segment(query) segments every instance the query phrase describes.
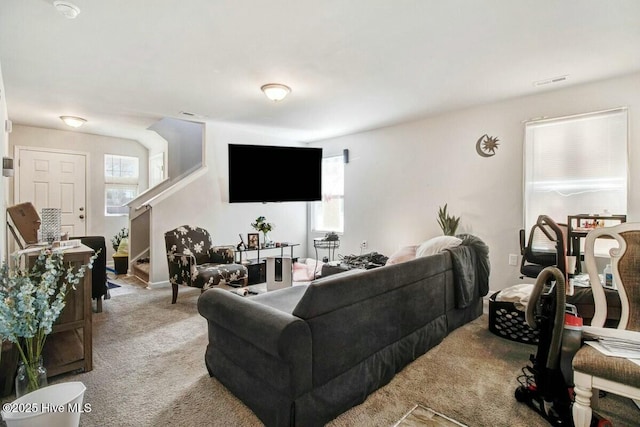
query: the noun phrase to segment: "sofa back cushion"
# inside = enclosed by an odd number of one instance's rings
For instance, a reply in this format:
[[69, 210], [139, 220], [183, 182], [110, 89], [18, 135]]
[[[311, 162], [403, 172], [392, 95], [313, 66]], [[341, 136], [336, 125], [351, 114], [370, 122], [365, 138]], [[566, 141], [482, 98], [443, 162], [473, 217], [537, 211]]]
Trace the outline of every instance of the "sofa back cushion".
[[312, 282], [293, 311], [294, 315], [306, 320], [310, 327], [313, 341], [313, 385], [320, 385], [342, 373], [383, 348], [414, 332], [445, 313], [445, 300], [447, 283], [451, 287], [452, 277], [450, 253], [445, 252], [431, 257], [420, 258], [400, 264], [387, 266], [365, 271], [357, 270], [332, 276]]

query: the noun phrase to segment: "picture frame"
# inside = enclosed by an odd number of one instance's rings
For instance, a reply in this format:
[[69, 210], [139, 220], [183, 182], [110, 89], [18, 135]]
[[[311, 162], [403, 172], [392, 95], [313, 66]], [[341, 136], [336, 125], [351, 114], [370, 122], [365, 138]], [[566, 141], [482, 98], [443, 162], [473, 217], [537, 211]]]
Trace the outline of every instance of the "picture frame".
[[259, 247], [259, 233], [248, 233], [247, 237], [247, 248], [250, 249], [258, 249]]

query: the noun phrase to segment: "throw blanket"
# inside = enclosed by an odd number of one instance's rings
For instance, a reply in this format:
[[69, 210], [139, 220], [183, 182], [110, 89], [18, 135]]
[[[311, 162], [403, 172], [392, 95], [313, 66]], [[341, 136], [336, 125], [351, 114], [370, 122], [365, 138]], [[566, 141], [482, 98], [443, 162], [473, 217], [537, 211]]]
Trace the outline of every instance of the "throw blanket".
[[457, 247], [447, 250], [451, 253], [453, 268], [455, 275], [454, 283], [456, 308], [464, 308], [470, 305], [473, 300], [479, 296], [485, 296], [489, 290], [489, 284], [490, 264], [488, 254], [488, 247], [482, 240], [475, 236], [468, 234], [457, 235], [458, 238], [462, 239], [462, 243]]

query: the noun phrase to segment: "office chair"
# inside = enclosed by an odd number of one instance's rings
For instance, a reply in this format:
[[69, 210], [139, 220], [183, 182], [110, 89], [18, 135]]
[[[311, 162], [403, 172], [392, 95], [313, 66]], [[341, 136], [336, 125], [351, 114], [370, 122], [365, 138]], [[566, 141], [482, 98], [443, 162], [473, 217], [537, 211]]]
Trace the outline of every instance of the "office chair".
[[545, 268], [549, 266], [556, 266], [564, 272], [566, 271], [566, 238], [567, 228], [566, 224], [559, 224], [546, 215], [540, 215], [529, 233], [529, 239], [525, 246], [525, 229], [520, 229], [520, 242], [522, 259], [520, 269], [522, 277], [537, 278], [540, 272]]

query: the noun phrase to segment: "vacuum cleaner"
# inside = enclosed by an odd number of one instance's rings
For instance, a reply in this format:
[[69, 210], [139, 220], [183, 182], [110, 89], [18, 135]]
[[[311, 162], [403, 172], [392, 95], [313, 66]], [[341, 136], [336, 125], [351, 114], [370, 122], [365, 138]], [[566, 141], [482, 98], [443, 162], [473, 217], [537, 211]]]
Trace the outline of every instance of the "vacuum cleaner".
[[[561, 426], [574, 427], [571, 410], [574, 399], [573, 385], [573, 373], [571, 362], [575, 353], [581, 347], [581, 321], [574, 306], [566, 304], [565, 273], [556, 267], [545, 267], [537, 277], [526, 311], [526, 321], [529, 326], [539, 331], [536, 355], [530, 355], [531, 365], [524, 367], [518, 379], [521, 385], [515, 390], [515, 398], [520, 402], [524, 402], [542, 416], [553, 426]], [[593, 412], [591, 427], [612, 427], [612, 423]]]

